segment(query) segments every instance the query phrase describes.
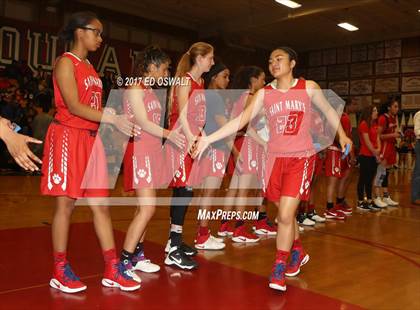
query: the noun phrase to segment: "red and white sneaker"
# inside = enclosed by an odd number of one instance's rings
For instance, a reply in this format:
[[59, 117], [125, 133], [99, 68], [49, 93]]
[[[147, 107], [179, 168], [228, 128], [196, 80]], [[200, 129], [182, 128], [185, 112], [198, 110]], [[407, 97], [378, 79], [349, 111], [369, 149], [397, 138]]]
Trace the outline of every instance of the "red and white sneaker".
[[87, 289], [87, 286], [82, 282], [80, 280], [74, 273], [71, 268], [69, 262], [61, 262], [63, 263], [58, 263], [54, 269], [53, 273], [53, 277], [50, 281], [49, 285], [54, 288], [66, 293], [74, 293], [82, 291]]
[[220, 225], [217, 235], [223, 237], [232, 236], [235, 230], [232, 226], [231, 228], [230, 222], [226, 222]]
[[344, 201], [343, 203], [339, 204], [337, 204], [337, 206], [339, 209], [340, 210], [347, 216], [352, 215], [352, 211], [353, 211], [352, 207], [350, 206]]
[[133, 279], [132, 275], [132, 271], [127, 269], [125, 265], [121, 262], [115, 258], [111, 263], [107, 264], [102, 281], [102, 285], [106, 287], [117, 287], [124, 291], [133, 291], [139, 289], [141, 285]]
[[269, 222], [268, 218], [266, 218], [264, 219], [255, 221], [253, 228], [255, 233], [258, 235], [277, 235], [277, 225], [273, 224]]
[[261, 239], [254, 234], [247, 231], [245, 225], [242, 225], [236, 228], [232, 238], [232, 241], [240, 243], [254, 243], [259, 241]]
[[210, 233], [206, 235], [197, 235], [195, 242], [195, 247], [196, 249], [207, 250], [221, 250], [225, 248], [225, 243], [217, 241], [220, 239], [213, 237]]
[[293, 249], [291, 252], [290, 261], [287, 266], [286, 268], [285, 275], [289, 277], [293, 277], [299, 274], [300, 272], [300, 267], [306, 264], [309, 260], [309, 255], [305, 253], [303, 249], [297, 250], [299, 249]]
[[283, 262], [275, 262], [275, 263], [272, 269], [272, 272], [269, 279], [269, 287], [273, 289], [282, 291], [286, 291], [285, 276], [286, 264]]
[[336, 204], [334, 207], [326, 211], [324, 214], [327, 219], [333, 219], [344, 220], [346, 219], [346, 215], [344, 213], [341, 209], [340, 210]]

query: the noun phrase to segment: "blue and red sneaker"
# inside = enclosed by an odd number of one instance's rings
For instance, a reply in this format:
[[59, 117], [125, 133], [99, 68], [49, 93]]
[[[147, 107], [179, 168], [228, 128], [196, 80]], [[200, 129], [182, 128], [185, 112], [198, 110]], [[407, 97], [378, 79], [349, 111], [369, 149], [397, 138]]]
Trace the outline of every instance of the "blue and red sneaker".
[[275, 263], [273, 267], [272, 272], [269, 279], [269, 287], [273, 289], [282, 291], [286, 291], [285, 277], [286, 263], [282, 261], [275, 262]]
[[128, 267], [117, 259], [113, 260], [113, 261], [106, 265], [104, 276], [102, 280], [102, 285], [108, 287], [117, 287], [124, 291], [132, 291], [136, 290], [140, 288], [140, 284], [133, 279], [133, 272], [127, 268]]
[[289, 277], [297, 276], [300, 272], [300, 267], [306, 264], [309, 260], [309, 255], [304, 252], [303, 248], [298, 248], [296, 249], [292, 249], [291, 254], [290, 262], [287, 265], [285, 275]]
[[86, 290], [87, 286], [82, 282], [80, 280], [74, 273], [70, 266], [70, 264], [66, 261], [64, 261], [56, 264], [53, 273], [53, 277], [50, 281], [49, 285], [54, 288], [66, 293], [74, 293]]

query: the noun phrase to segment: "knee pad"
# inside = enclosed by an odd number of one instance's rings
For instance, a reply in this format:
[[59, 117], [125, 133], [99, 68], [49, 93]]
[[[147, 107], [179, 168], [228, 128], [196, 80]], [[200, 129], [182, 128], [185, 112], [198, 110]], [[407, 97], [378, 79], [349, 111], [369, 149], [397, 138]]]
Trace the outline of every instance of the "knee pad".
[[374, 181], [374, 185], [378, 187], [382, 187], [383, 186], [383, 182], [386, 176], [386, 169], [382, 165], [378, 165], [377, 172]]
[[389, 169], [386, 169], [386, 172], [384, 178], [382, 182], [382, 187], [388, 187], [388, 181], [389, 173]]

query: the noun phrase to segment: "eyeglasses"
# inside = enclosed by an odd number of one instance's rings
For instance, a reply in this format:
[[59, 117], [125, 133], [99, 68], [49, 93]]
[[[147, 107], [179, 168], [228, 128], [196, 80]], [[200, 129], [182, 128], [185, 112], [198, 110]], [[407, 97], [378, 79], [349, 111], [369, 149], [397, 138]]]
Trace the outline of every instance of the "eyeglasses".
[[86, 27], [80, 27], [81, 29], [90, 30], [94, 32], [97, 37], [102, 36], [103, 32], [98, 29], [85, 26]]

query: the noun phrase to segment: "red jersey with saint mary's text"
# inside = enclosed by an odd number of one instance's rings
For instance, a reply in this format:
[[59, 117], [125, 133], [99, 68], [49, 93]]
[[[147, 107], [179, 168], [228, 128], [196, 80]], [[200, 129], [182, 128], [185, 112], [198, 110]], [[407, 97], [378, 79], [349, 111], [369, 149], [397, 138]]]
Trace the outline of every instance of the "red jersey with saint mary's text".
[[294, 157], [309, 156], [314, 153], [311, 132], [311, 100], [306, 90], [306, 80], [299, 79], [296, 84], [287, 91], [283, 92], [275, 88], [270, 84], [264, 88], [264, 107], [269, 126], [269, 130], [270, 136], [268, 144], [268, 153], [277, 154], [278, 157]]
[[[129, 140], [124, 158], [124, 187], [125, 191], [129, 191], [140, 188], [158, 188], [169, 183], [170, 176], [165, 165], [166, 160], [165, 155], [162, 151], [162, 138], [151, 134], [143, 129], [140, 135]], [[134, 118], [134, 114], [135, 104], [140, 104], [137, 102], [129, 102], [127, 92], [139, 92], [135, 95], [143, 94], [143, 104], [148, 120], [159, 126], [162, 112], [160, 101], [152, 89], [141, 85], [142, 89], [132, 89], [126, 90], [124, 101], [124, 111], [130, 118]]]
[[[65, 196], [73, 198], [86, 197], [103, 197], [108, 195], [108, 179], [107, 160], [101, 139], [96, 135], [99, 124], [79, 117], [71, 113], [63, 99], [55, 78], [53, 77], [55, 101], [57, 108], [57, 113], [54, 120], [48, 129], [45, 139], [41, 183], [41, 193], [45, 195], [60, 196]], [[98, 110], [101, 110], [102, 83], [91, 64], [81, 60], [72, 53], [65, 53], [61, 56], [72, 60], [74, 73], [78, 94], [78, 99], [80, 103]]]
[[[193, 78], [188, 72], [185, 77], [191, 81], [191, 86], [188, 97], [188, 103], [187, 118], [191, 131], [193, 135], [198, 135], [204, 126], [206, 118], [206, 103], [205, 98], [204, 87], [203, 83], [199, 83], [193, 79]], [[172, 130], [175, 126], [178, 127], [181, 125], [176, 123], [179, 122], [179, 104], [176, 92], [176, 90], [174, 90], [171, 109], [169, 117], [169, 128]]]
[[[130, 92], [130, 91], [142, 93], [143, 95], [143, 104], [147, 114], [147, 119], [152, 122], [161, 127], [161, 121], [162, 107], [160, 102], [153, 89], [147, 87], [141, 84], [141, 89], [129, 89], [125, 92]], [[139, 139], [141, 140], [139, 144], [141, 145], [145, 152], [149, 152], [160, 151], [162, 147], [162, 138], [151, 134], [143, 130], [142, 129]], [[124, 103], [124, 110], [130, 119], [134, 118], [133, 105], [134, 103], [130, 102], [125, 94]]]
[[[193, 135], [198, 136], [205, 124], [206, 114], [206, 105], [204, 89], [204, 83], [195, 81], [189, 73], [187, 73], [185, 78], [190, 80], [191, 84], [190, 90], [188, 95], [187, 114], [187, 121]], [[181, 187], [194, 184], [193, 183], [200, 178], [190, 178], [193, 164], [193, 160], [189, 154], [186, 146], [181, 150], [170, 144], [166, 143], [167, 147], [167, 159], [171, 167], [171, 174], [173, 175], [173, 179], [170, 185], [172, 187]], [[169, 129], [172, 130], [181, 126], [179, 118], [179, 104], [175, 88], [172, 94], [172, 104], [169, 117]]]
[[[81, 104], [85, 105], [97, 110], [102, 110], [102, 82], [92, 64], [83, 61], [72, 53], [66, 52], [60, 57], [67, 57], [72, 61], [74, 70], [74, 75], [77, 85], [78, 97]], [[68, 108], [62, 96], [55, 77], [53, 75], [54, 93], [55, 101], [57, 112], [55, 116], [55, 119], [62, 124], [71, 127], [84, 129], [97, 130], [99, 126], [99, 123], [87, 120], [71, 113]]]

